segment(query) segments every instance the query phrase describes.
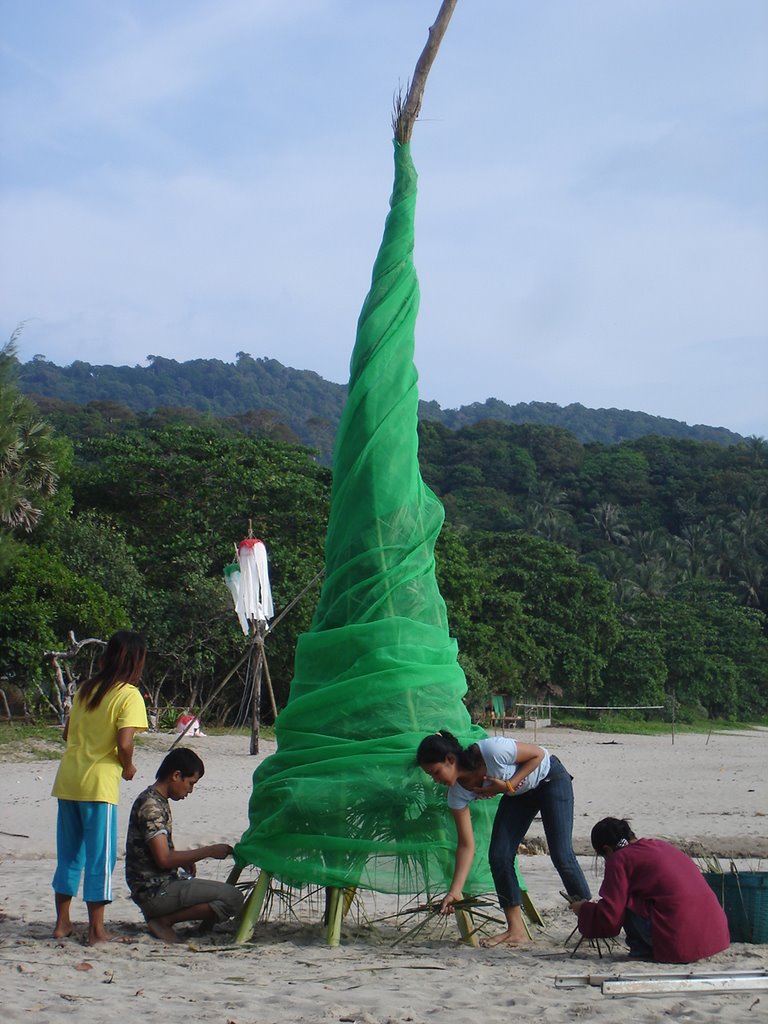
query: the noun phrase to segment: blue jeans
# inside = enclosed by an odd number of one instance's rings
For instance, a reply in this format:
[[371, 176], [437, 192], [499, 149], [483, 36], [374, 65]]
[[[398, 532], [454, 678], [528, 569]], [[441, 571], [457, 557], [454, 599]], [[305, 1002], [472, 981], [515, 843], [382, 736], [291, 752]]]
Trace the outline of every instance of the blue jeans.
[[627, 909], [625, 913], [625, 918], [623, 924], [630, 956], [653, 959], [653, 947], [651, 923], [649, 919]]
[[563, 883], [566, 892], [583, 900], [591, 899], [590, 889], [572, 848], [573, 811], [573, 794], [571, 777], [557, 757], [552, 756], [549, 774], [535, 789], [518, 796], [503, 796], [500, 800], [494, 822], [489, 850], [489, 862], [501, 908], [520, 905], [522, 900], [514, 866], [518, 848], [535, 816], [540, 813], [552, 861]]

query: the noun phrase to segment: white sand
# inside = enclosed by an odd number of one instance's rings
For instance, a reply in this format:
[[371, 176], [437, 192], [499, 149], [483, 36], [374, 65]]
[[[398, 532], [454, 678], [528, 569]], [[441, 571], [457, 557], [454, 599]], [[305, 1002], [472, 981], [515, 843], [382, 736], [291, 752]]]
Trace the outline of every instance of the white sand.
[[[233, 949], [225, 930], [201, 938], [179, 928], [183, 941], [169, 948], [147, 933], [124, 885], [122, 860], [115, 870], [116, 899], [107, 912], [108, 925], [131, 941], [94, 948], [83, 946], [85, 907], [76, 899], [73, 904], [76, 937], [58, 943], [50, 937], [53, 919], [51, 881], [55, 851], [55, 801], [49, 797], [56, 761], [12, 761], [1, 764], [0, 823], [0, 840], [0, 985], [6, 1021], [54, 1021], [74, 1011], [85, 1024], [99, 1024], [114, 1013], [155, 1017], [169, 1024], [192, 1021], [208, 1024], [328, 1024], [338, 1021], [378, 1024], [470, 1021], [475, 1016], [493, 1024], [522, 1015], [552, 1024], [575, 1020], [655, 1022], [671, 1016], [688, 1021], [710, 1021], [718, 1013], [725, 1024], [765, 1019], [768, 992], [607, 996], [598, 987], [556, 988], [556, 976], [605, 974], [617, 976], [690, 972], [768, 970], [768, 946], [740, 944], [706, 962], [687, 968], [624, 962], [622, 945], [601, 960], [594, 950], [581, 948], [572, 959], [563, 945], [575, 922], [558, 893], [561, 884], [547, 856], [521, 857], [522, 868], [545, 925], [524, 950], [473, 949], [460, 945], [453, 924], [435, 929], [430, 921], [418, 935], [406, 931], [425, 917], [410, 915], [398, 934], [389, 923], [369, 923], [396, 908], [391, 898], [364, 896], [345, 924], [341, 948], [326, 947], [317, 898], [297, 919], [275, 908], [269, 921], [259, 925], [252, 944]], [[537, 739], [559, 755], [575, 778], [576, 810], [574, 841], [594, 890], [599, 887], [587, 841], [592, 824], [604, 815], [631, 816], [636, 834], [699, 844], [710, 853], [738, 857], [741, 869], [768, 870], [768, 787], [765, 782], [768, 730], [678, 736], [673, 746], [670, 737], [609, 736], [551, 728], [539, 731]], [[189, 741], [206, 761], [206, 777], [189, 800], [174, 806], [175, 839], [181, 847], [237, 839], [246, 826], [251, 774], [259, 758], [250, 757], [244, 737], [206, 737]], [[171, 737], [145, 737], [138, 743], [138, 776], [122, 790], [121, 841], [132, 798], [150, 783]], [[228, 863], [202, 862], [200, 875], [226, 879]], [[263, 757], [274, 747], [262, 742]], [[539, 822], [530, 834], [542, 835]]]

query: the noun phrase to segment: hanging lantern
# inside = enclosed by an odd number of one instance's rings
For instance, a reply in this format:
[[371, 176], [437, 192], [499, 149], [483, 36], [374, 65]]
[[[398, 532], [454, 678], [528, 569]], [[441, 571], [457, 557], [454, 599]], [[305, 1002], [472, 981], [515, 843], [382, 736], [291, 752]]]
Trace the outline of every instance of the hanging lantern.
[[267, 552], [264, 543], [256, 538], [248, 538], [240, 542], [238, 549], [238, 561], [240, 569], [240, 597], [237, 607], [238, 615], [242, 612], [249, 622], [266, 622], [274, 616], [274, 610], [269, 579]]
[[251, 625], [267, 622], [274, 616], [274, 610], [269, 577], [267, 551], [263, 542], [259, 538], [247, 537], [237, 547], [237, 561], [224, 567], [224, 577], [233, 599], [234, 607], [244, 634], [248, 635]]

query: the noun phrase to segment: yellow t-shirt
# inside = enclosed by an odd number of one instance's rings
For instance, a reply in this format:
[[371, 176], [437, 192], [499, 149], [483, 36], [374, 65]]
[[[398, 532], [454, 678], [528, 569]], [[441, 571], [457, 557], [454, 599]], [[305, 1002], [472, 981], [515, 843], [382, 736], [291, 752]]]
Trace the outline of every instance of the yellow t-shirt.
[[144, 700], [138, 689], [130, 684], [122, 684], [110, 690], [95, 710], [87, 710], [75, 693], [69, 720], [66, 750], [62, 758], [53, 787], [52, 795], [60, 799], [102, 802], [119, 804], [119, 786], [122, 770], [117, 751], [117, 732], [122, 728], [147, 729], [148, 725]]

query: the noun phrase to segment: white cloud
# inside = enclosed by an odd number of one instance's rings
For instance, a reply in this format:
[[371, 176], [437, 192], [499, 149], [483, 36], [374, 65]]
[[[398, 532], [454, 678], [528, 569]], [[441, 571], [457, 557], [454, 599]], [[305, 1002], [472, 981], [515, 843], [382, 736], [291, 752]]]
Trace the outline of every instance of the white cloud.
[[[452, 406], [493, 397], [625, 407], [768, 435], [765, 403], [768, 241], [765, 111], [768, 89], [757, 57], [768, 36], [768, 8], [743, 0], [736, 19], [716, 0], [588, 0], [531, 6], [479, 0], [458, 7], [430, 80], [413, 151], [420, 174], [416, 257], [423, 295], [416, 345], [423, 397]], [[230, 359], [241, 349], [343, 380], [392, 185], [388, 105], [398, 77], [407, 78], [434, 16], [434, 0], [365, 3], [346, 0], [94, 3], [80, 0], [33, 31], [34, 0], [5, 29], [8, 82], [3, 113], [4, 154], [0, 271], [5, 288], [0, 323], [7, 334], [22, 319], [34, 316], [21, 338], [24, 358], [41, 351], [56, 362], [141, 362], [148, 352], [180, 359], [207, 355]]]

